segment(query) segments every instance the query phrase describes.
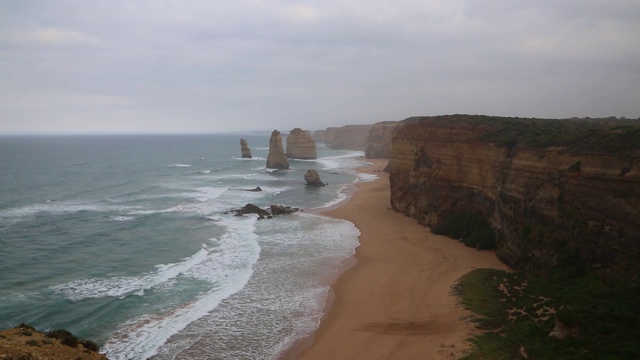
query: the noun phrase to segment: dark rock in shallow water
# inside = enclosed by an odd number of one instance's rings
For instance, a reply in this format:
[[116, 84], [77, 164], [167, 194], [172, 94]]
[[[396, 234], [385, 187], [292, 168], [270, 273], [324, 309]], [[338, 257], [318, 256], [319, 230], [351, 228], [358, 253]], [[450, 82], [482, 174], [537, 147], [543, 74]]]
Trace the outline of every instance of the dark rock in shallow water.
[[254, 192], [259, 192], [264, 191], [260, 188], [262, 187], [257, 186], [259, 187], [257, 187], [253, 189], [249, 189], [245, 191]]
[[305, 182], [306, 180], [307, 185], [312, 186], [321, 187], [327, 185], [321, 181], [319, 174], [316, 169], [311, 169], [306, 172], [304, 176]]
[[241, 138], [240, 141], [242, 158], [252, 158], [252, 156], [250, 148], [249, 148], [247, 143], [246, 140]]
[[274, 216], [277, 215], [286, 215], [299, 211], [299, 208], [293, 208], [289, 206], [275, 205], [271, 205], [271, 212]]
[[248, 214], [257, 214], [260, 218], [264, 218], [272, 215], [271, 214], [270, 212], [259, 207], [253, 204], [249, 203], [250, 204], [246, 204], [243, 208], [239, 209], [232, 210], [235, 214], [237, 216], [242, 216]]

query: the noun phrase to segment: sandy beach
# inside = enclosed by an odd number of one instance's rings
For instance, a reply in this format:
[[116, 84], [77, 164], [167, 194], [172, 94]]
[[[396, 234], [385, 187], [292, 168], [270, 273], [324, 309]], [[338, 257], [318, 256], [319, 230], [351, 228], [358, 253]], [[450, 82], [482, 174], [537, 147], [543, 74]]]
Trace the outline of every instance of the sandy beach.
[[360, 183], [356, 192], [347, 203], [324, 213], [329, 216], [350, 220], [361, 231], [360, 244], [355, 253], [356, 264], [341, 275], [332, 287], [333, 295], [319, 328], [313, 337], [288, 354], [286, 358], [294, 358], [304, 360], [323, 359], [454, 359], [459, 357], [468, 346], [466, 342], [474, 326], [464, 319], [470, 314], [461, 307], [451, 289], [456, 280], [466, 273], [476, 268], [506, 268], [491, 251], [478, 251], [446, 237], [435, 235], [412, 219], [392, 210], [389, 201], [389, 185], [388, 174], [381, 172], [388, 160], [373, 160], [373, 165], [361, 168], [361, 172], [377, 174], [380, 178], [376, 181]]

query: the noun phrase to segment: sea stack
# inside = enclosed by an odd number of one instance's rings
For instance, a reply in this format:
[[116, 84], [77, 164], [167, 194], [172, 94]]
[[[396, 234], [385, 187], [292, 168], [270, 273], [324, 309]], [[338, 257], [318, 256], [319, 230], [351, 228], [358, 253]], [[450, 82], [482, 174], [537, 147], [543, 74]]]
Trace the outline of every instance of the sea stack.
[[241, 138], [240, 141], [242, 158], [252, 158], [251, 150], [250, 149], [245, 139]]
[[321, 181], [319, 174], [316, 169], [310, 169], [305, 173], [304, 178], [307, 184], [307, 185], [312, 186], [321, 187], [327, 185]]
[[315, 141], [309, 133], [299, 128], [294, 128], [287, 137], [286, 142], [286, 154], [288, 158], [303, 159], [317, 159], [317, 151]]
[[289, 163], [282, 144], [282, 135], [278, 130], [274, 130], [271, 135], [270, 139], [269, 150], [266, 167], [274, 169], [289, 169]]

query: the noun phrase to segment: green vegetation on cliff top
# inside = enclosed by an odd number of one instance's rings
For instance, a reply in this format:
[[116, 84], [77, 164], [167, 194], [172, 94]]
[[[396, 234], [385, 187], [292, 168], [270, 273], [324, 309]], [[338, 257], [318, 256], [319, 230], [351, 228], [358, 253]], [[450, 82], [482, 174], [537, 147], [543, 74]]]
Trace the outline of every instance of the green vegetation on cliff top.
[[478, 141], [489, 142], [511, 149], [517, 146], [528, 148], [536, 148], [561, 147], [573, 152], [598, 153], [609, 153], [617, 155], [623, 155], [640, 150], [640, 119], [608, 118], [587, 118], [553, 119], [507, 117], [480, 115], [457, 114], [426, 117], [416, 117], [405, 120], [406, 123], [431, 121], [454, 124], [458, 122], [479, 126], [479, 131]]
[[[640, 359], [640, 297], [637, 289], [631, 289], [626, 286], [609, 284], [592, 274], [585, 273], [577, 274], [571, 271], [557, 271], [547, 277], [519, 272], [508, 272], [491, 269], [477, 269], [462, 277], [455, 289], [461, 297], [462, 305], [476, 314], [474, 320], [481, 331], [470, 340], [473, 345], [472, 349], [463, 359], [467, 360], [478, 359], [522, 359], [521, 350], [531, 359]], [[549, 335], [556, 325], [556, 320], [564, 325], [565, 338], [561, 339]]]

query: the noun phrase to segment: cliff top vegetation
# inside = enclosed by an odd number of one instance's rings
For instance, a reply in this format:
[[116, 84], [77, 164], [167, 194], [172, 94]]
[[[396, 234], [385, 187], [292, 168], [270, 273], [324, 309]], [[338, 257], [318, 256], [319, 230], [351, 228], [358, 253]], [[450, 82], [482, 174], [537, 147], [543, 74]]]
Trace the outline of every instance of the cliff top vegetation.
[[452, 124], [461, 123], [472, 126], [479, 132], [475, 140], [485, 142], [490, 142], [502, 147], [512, 149], [517, 146], [528, 148], [538, 148], [561, 147], [571, 152], [592, 153], [608, 153], [618, 155], [630, 155], [640, 150], [640, 119], [610, 118], [587, 118], [553, 119], [506, 117], [458, 114], [431, 117], [419, 117], [407, 119], [409, 123], [413, 122], [434, 121], [438, 123], [447, 122]]

